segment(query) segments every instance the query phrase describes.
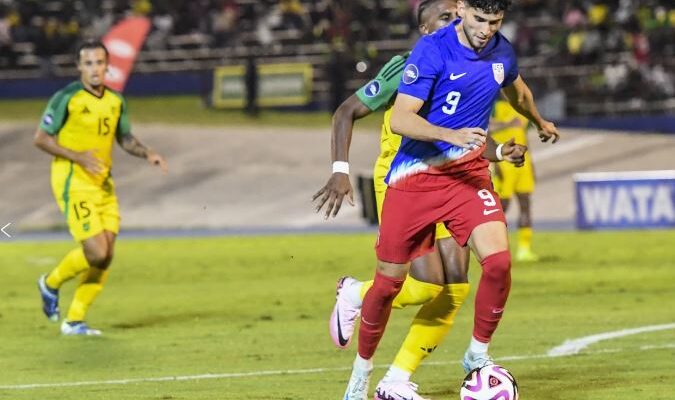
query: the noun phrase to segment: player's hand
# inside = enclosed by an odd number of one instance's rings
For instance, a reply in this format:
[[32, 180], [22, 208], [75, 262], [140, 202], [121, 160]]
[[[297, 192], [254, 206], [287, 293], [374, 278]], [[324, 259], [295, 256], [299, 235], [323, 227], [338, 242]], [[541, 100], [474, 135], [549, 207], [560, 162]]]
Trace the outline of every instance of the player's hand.
[[88, 173], [93, 176], [97, 176], [102, 174], [104, 172], [105, 168], [104, 164], [96, 157], [94, 149], [81, 152], [77, 152], [74, 160], [73, 161], [79, 165]]
[[514, 138], [512, 138], [506, 142], [502, 146], [501, 153], [504, 160], [513, 164], [517, 167], [523, 167], [525, 160], [525, 154], [528, 148], [524, 145], [516, 144]]
[[485, 145], [487, 132], [479, 127], [472, 127], [470, 128], [463, 128], [456, 130], [450, 130], [443, 140], [451, 144], [464, 148], [468, 148], [472, 149]]
[[553, 139], [551, 143], [556, 143], [559, 139], [559, 134], [556, 127], [553, 123], [549, 121], [543, 120], [538, 129], [538, 134], [542, 142], [547, 142], [549, 139]]
[[152, 165], [157, 166], [161, 169], [162, 172], [166, 174], [168, 171], [168, 167], [167, 163], [163, 157], [159, 154], [151, 150], [150, 149], [147, 153], [146, 158], [148, 162]]
[[313, 195], [312, 202], [317, 201], [315, 211], [318, 213], [327, 204], [325, 211], [325, 219], [327, 219], [332, 215], [334, 218], [338, 213], [346, 195], [347, 202], [352, 206], [354, 206], [353, 189], [349, 179], [349, 175], [344, 173], [337, 172], [332, 174], [326, 185]]

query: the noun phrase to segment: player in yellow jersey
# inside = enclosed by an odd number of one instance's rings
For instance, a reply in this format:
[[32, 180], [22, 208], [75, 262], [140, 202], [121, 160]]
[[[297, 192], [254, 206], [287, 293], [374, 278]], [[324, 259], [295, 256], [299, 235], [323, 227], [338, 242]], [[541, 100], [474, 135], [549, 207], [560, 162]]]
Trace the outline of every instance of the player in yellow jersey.
[[67, 222], [71, 235], [80, 245], [68, 253], [55, 269], [39, 278], [38, 283], [45, 315], [52, 321], [59, 321], [58, 291], [63, 283], [79, 275], [80, 281], [67, 314], [61, 325], [61, 332], [65, 335], [101, 335], [100, 331], [89, 327], [85, 321], [86, 314], [90, 306], [101, 291], [108, 275], [108, 269], [112, 260], [120, 220], [114, 186], [111, 175], [113, 143], [115, 139], [125, 151], [132, 155], [146, 159], [150, 164], [159, 166], [165, 173], [168, 167], [162, 156], [142, 144], [131, 134], [126, 103], [121, 94], [105, 87], [103, 82], [108, 63], [108, 51], [101, 42], [86, 42], [77, 51], [77, 66], [80, 73], [80, 80], [72, 83], [53, 95], [48, 104], [34, 138], [34, 145], [54, 157], [51, 168], [51, 184], [54, 197]]
[[[452, 325], [457, 312], [469, 292], [467, 276], [469, 258], [468, 249], [459, 247], [442, 223], [436, 229], [436, 244], [434, 252], [413, 260], [409, 278], [405, 280], [401, 291], [394, 301], [394, 307], [401, 308], [410, 305], [423, 305], [414, 319], [406, 338], [387, 374], [379, 383], [376, 391], [381, 398], [419, 400], [415, 385], [409, 379], [420, 364], [440, 344]], [[345, 197], [353, 205], [353, 190], [349, 180], [348, 155], [354, 121], [380, 109], [386, 109], [381, 135], [380, 154], [374, 166], [375, 189], [379, 214], [387, 187], [384, 179], [401, 142], [401, 136], [393, 134], [389, 125], [390, 107], [394, 100], [408, 54], [395, 56], [379, 71], [378, 75], [340, 105], [333, 117], [332, 145], [333, 173], [326, 185], [315, 194], [313, 200], [318, 200], [317, 212], [326, 205], [325, 217], [336, 216]], [[349, 345], [362, 300], [373, 281], [361, 282], [351, 277], [343, 277], [338, 282], [338, 296], [336, 306], [331, 317], [330, 332], [336, 346], [344, 348]], [[456, 18], [456, 2], [452, 0], [424, 0], [419, 5], [417, 14], [420, 33], [428, 34], [446, 25]], [[516, 146], [510, 141], [499, 148], [499, 155], [512, 162], [521, 163], [525, 148]], [[491, 141], [483, 156], [497, 162], [497, 145]]]
[[[518, 202], [519, 212], [517, 238], [518, 248], [516, 254], [516, 261], [533, 262], [538, 260], [538, 256], [531, 251], [532, 228], [531, 207], [531, 196], [535, 187], [535, 179], [531, 155], [526, 155], [524, 165], [520, 168], [516, 168], [508, 163], [494, 164], [493, 183], [506, 213], [514, 193]], [[500, 99], [495, 104], [490, 122], [489, 130], [493, 139], [498, 143], [503, 143], [514, 138], [517, 144], [527, 145], [527, 133], [529, 120], [520, 114], [505, 100]]]

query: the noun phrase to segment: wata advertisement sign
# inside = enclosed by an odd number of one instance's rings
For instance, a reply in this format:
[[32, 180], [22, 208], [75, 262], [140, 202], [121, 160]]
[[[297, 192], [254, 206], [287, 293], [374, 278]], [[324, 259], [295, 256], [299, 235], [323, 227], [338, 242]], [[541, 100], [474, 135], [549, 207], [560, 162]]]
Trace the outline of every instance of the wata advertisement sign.
[[581, 173], [574, 176], [576, 192], [576, 224], [578, 229], [621, 229], [644, 228], [675, 228], [675, 170], [658, 171], [605, 172], [597, 173]]

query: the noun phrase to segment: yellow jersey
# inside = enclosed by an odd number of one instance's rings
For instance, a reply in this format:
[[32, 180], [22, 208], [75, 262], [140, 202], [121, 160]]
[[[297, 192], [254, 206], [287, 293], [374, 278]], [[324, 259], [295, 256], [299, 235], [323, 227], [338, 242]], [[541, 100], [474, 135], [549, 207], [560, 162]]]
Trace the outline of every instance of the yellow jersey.
[[57, 143], [61, 146], [77, 152], [92, 150], [104, 166], [104, 171], [99, 175], [93, 176], [88, 173], [80, 166], [69, 160], [56, 156], [52, 162], [52, 176], [63, 176], [68, 182], [68, 186], [75, 186], [81, 189], [88, 187], [101, 187], [109, 177], [112, 165], [112, 152], [113, 144], [118, 135], [126, 135], [130, 133], [130, 126], [128, 118], [126, 102], [120, 94], [108, 88], [104, 88], [102, 95], [98, 96], [88, 91], [81, 82], [77, 81], [72, 83], [53, 95], [48, 104], [39, 127], [50, 135], [57, 137]]
[[491, 135], [497, 143], [503, 143], [514, 137], [516, 144], [527, 145], [527, 131], [529, 120], [525, 117], [517, 112], [509, 103], [508, 101], [499, 100], [494, 104], [493, 113], [491, 117], [492, 121], [502, 123], [509, 123], [515, 119], [519, 119], [522, 125], [491, 132]]

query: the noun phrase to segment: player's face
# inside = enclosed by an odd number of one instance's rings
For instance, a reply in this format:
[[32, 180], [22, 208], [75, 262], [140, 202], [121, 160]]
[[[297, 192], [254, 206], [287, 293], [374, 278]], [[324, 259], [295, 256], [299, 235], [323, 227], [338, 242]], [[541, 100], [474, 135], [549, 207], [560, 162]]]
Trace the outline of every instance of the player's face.
[[435, 3], [428, 9], [422, 13], [423, 20], [419, 26], [420, 33], [425, 34], [423, 35], [429, 34], [447, 25], [457, 17], [457, 4], [455, 0], [446, 0], [442, 1], [439, 1]]
[[500, 28], [504, 17], [503, 10], [495, 14], [489, 14], [479, 9], [467, 6], [463, 1], [458, 1], [458, 14], [462, 21], [462, 26], [466, 39], [471, 47], [476, 51], [481, 51]]
[[93, 87], [98, 87], [103, 84], [106, 70], [108, 65], [107, 58], [104, 50], [100, 48], [95, 48], [91, 49], [84, 49], [80, 51], [78, 65], [78, 69], [81, 74], [81, 79], [84, 83]]

